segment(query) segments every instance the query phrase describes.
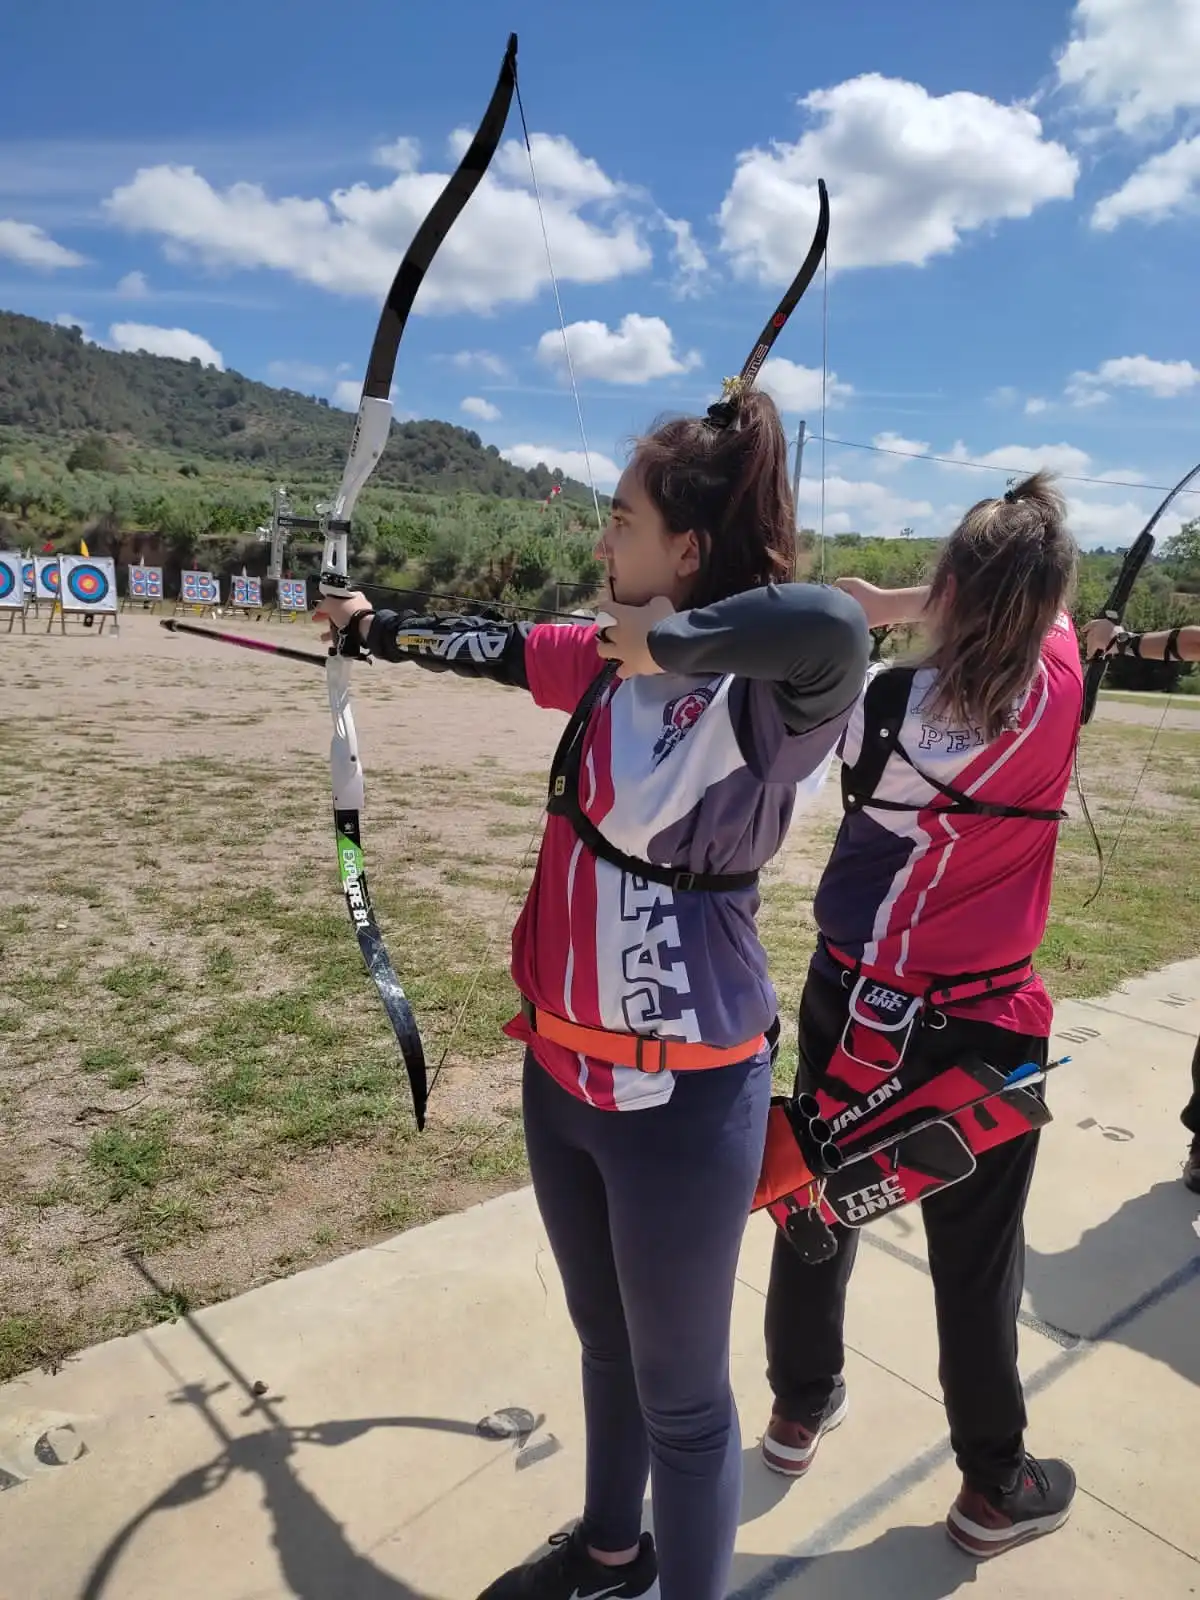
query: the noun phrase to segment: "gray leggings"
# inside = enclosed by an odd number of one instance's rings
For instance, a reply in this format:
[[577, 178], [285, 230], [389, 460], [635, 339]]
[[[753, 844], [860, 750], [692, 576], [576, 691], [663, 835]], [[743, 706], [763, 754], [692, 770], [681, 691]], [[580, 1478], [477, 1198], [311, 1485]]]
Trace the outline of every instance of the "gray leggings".
[[582, 1348], [582, 1377], [587, 1439], [584, 1533], [595, 1549], [618, 1551], [637, 1544], [647, 1480], [651, 1478], [662, 1600], [721, 1600], [726, 1593], [740, 1508], [742, 1470], [740, 1430], [729, 1379], [731, 1305], [739, 1249], [761, 1163], [771, 1082], [766, 1054], [747, 1063], [678, 1076], [670, 1103], [642, 1111], [614, 1112], [594, 1109], [565, 1091], [527, 1054], [524, 1078], [525, 1131], [535, 1192]]

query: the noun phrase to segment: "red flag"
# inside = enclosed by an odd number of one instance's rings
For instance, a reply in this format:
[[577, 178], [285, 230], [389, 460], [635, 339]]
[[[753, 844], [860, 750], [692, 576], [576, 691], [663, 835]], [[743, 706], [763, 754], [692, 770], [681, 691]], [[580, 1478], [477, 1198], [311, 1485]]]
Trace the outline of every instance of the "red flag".
[[54, 546], [52, 542], [47, 542], [42, 548], [42, 554], [54, 554]]

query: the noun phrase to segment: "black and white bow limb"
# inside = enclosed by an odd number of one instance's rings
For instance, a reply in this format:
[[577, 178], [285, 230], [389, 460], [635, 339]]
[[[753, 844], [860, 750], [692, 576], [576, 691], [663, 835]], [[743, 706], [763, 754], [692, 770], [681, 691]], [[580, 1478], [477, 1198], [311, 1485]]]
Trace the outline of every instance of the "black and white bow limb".
[[[1102, 613], [1103, 618], [1117, 624], [1122, 622], [1125, 609], [1141, 570], [1154, 548], [1154, 529], [1174, 500], [1200, 473], [1200, 463], [1196, 464], [1170, 491], [1156, 509], [1127, 553]], [[1090, 659], [1086, 666], [1081, 723], [1086, 725], [1094, 714], [1099, 690], [1107, 668], [1107, 656], [1097, 655]]]
[[[439, 247], [476, 189], [498, 148], [516, 83], [517, 37], [511, 34], [496, 85], [474, 139], [409, 246], [387, 296], [372, 346], [351, 445], [338, 494], [326, 522], [320, 593], [335, 596], [348, 590], [348, 536], [355, 502], [387, 445], [392, 415], [390, 392], [400, 341], [417, 292]], [[428, 1088], [425, 1054], [413, 1009], [394, 970], [378, 927], [367, 884], [361, 838], [364, 783], [350, 698], [352, 665], [357, 652], [344, 653], [336, 636], [326, 667], [328, 696], [333, 722], [331, 761], [334, 818], [341, 885], [363, 958], [382, 1000], [404, 1057], [418, 1129], [424, 1128]]]

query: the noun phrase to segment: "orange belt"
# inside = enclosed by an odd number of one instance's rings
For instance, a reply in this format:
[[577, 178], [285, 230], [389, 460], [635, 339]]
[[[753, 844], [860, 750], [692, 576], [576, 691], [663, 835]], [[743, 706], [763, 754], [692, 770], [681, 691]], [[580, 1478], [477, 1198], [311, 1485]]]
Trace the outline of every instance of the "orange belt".
[[650, 1075], [666, 1071], [695, 1071], [730, 1065], [747, 1060], [767, 1047], [766, 1037], [762, 1034], [747, 1042], [727, 1048], [586, 1026], [541, 1010], [527, 1000], [522, 1001], [523, 1014], [537, 1035], [568, 1049], [616, 1065], [630, 1067]]

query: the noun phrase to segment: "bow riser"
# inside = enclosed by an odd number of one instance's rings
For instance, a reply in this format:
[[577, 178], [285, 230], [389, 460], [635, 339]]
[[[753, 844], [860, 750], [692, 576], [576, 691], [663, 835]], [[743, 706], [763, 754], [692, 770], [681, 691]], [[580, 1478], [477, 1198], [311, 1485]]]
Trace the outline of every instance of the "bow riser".
[[[390, 398], [378, 399], [364, 394], [360, 404], [349, 454], [331, 519], [336, 524], [349, 524], [359, 495], [383, 454], [389, 440], [393, 410]], [[344, 579], [348, 576], [347, 559], [347, 534], [344, 526], [327, 536], [323, 561], [322, 593], [326, 592], [324, 573], [336, 573]]]

